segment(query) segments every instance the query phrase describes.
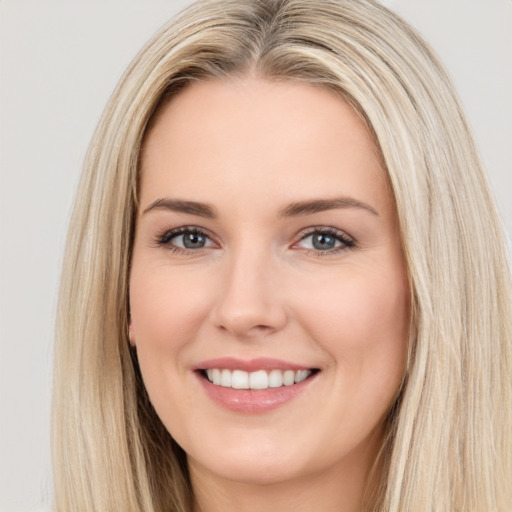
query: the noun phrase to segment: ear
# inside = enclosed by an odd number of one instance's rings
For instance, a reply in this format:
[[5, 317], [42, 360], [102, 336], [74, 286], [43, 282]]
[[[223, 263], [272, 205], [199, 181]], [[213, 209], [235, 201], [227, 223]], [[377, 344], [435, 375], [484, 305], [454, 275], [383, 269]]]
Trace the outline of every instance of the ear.
[[128, 331], [128, 336], [130, 344], [131, 345], [134, 347], [136, 346], [135, 340], [133, 332], [133, 328], [131, 318], [130, 321]]

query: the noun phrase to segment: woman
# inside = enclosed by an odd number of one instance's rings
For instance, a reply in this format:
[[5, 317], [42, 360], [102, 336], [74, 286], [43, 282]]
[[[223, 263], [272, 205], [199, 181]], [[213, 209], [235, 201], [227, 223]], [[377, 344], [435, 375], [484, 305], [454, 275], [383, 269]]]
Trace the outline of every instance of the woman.
[[132, 63], [112, 97], [90, 147], [70, 229], [60, 304], [54, 407], [55, 484], [58, 510], [271, 510], [507, 511], [512, 507], [510, 278], [503, 232], [465, 120], [448, 78], [423, 41], [400, 19], [373, 1], [210, 1], [198, 2], [156, 36]]

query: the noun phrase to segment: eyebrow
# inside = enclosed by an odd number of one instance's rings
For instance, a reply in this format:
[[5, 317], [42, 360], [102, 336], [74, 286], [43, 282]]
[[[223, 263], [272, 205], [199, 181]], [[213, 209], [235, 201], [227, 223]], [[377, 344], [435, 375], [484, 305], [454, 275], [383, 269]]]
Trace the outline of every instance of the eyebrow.
[[[350, 197], [340, 197], [331, 199], [315, 199], [296, 202], [290, 204], [278, 212], [278, 217], [288, 217], [303, 216], [334, 209], [339, 209], [356, 208], [365, 210], [374, 215], [379, 217], [379, 213], [371, 206], [365, 203]], [[214, 207], [208, 204], [194, 201], [164, 198], [160, 198], [153, 202], [143, 211], [143, 215], [154, 210], [166, 210], [195, 215], [207, 218], [218, 218]]]
[[161, 198], [152, 203], [143, 211], [143, 215], [154, 210], [168, 210], [195, 215], [207, 218], [216, 218], [217, 216], [213, 207], [207, 204], [193, 201], [175, 199]]
[[279, 217], [287, 217], [308, 215], [333, 209], [337, 209], [356, 208], [365, 210], [378, 217], [379, 213], [371, 206], [365, 203], [350, 197], [337, 197], [339, 198], [327, 199], [316, 199], [297, 202], [292, 203], [283, 209], [279, 211]]

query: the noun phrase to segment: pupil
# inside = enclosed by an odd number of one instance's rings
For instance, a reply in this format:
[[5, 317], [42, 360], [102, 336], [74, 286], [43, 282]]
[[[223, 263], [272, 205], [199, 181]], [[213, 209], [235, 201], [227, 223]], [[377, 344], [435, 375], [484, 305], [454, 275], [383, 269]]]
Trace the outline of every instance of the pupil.
[[184, 235], [183, 239], [183, 243], [186, 248], [200, 248], [204, 246], [205, 242], [204, 236], [200, 234], [196, 233], [188, 233]]
[[313, 237], [313, 245], [315, 249], [324, 250], [331, 249], [335, 247], [335, 240], [332, 236], [319, 233]]

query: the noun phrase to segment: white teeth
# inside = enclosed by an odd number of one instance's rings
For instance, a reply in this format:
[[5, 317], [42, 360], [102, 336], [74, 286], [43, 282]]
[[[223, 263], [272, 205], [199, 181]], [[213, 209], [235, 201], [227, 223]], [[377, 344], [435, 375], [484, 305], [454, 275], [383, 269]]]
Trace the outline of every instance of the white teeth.
[[269, 374], [269, 387], [273, 388], [280, 387], [283, 385], [283, 378], [282, 371], [278, 370], [272, 370]]
[[218, 369], [213, 369], [212, 372], [212, 378], [210, 379], [213, 383], [217, 385], [221, 385], [221, 371]]
[[277, 388], [283, 386], [290, 386], [296, 383], [302, 382], [308, 378], [312, 372], [311, 370], [300, 370], [296, 371], [290, 370], [282, 371], [284, 370], [275, 369], [268, 372], [264, 370], [259, 370], [251, 373], [241, 370], [215, 369], [207, 369], [206, 374], [208, 378], [213, 384], [236, 389], [244, 389], [261, 390], [269, 388]]
[[305, 380], [311, 373], [311, 371], [309, 370], [298, 370], [295, 375], [295, 383], [299, 383]]
[[249, 389], [267, 389], [269, 385], [269, 379], [267, 373], [263, 370], [258, 371], [249, 373]]
[[295, 383], [295, 372], [291, 370], [288, 370], [284, 372], [283, 377], [283, 383], [285, 386], [289, 386]]
[[221, 386], [226, 387], [231, 387], [232, 385], [232, 375], [230, 371], [226, 369], [225, 369], [221, 371], [221, 383], [220, 381]]
[[[231, 383], [231, 387], [235, 389], [249, 389], [249, 373], [241, 370], [234, 370], [232, 373]], [[223, 370], [223, 376], [225, 372], [229, 372], [229, 370]], [[230, 387], [229, 385], [224, 387]]]

